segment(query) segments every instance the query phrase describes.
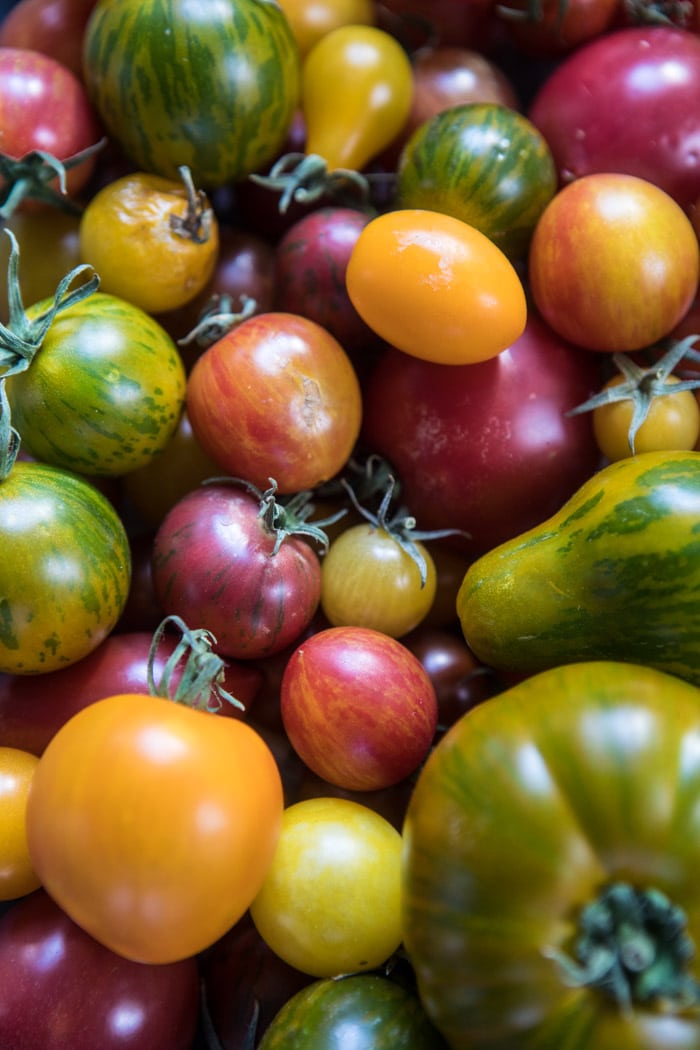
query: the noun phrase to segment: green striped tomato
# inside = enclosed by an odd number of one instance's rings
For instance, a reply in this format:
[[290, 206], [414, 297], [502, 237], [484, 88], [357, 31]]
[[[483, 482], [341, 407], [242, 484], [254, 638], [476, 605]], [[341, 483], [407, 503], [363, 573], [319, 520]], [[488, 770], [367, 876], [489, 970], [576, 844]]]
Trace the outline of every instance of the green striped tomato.
[[129, 542], [121, 521], [109, 501], [93, 486], [77, 475], [43, 464], [18, 460], [0, 486], [0, 673], [30, 674], [52, 671], [68, 665], [89, 654], [109, 634], [124, 609], [130, 583], [131, 567]]
[[292, 32], [279, 3], [267, 0], [99, 0], [84, 33], [84, 78], [91, 98], [108, 132], [141, 170], [177, 179], [179, 166], [188, 165], [196, 186], [213, 187], [241, 179], [270, 162], [281, 150], [295, 114], [300, 90], [299, 54]]
[[465, 103], [440, 111], [416, 129], [406, 143], [399, 158], [396, 190], [399, 207], [429, 209], [452, 215], [475, 227], [490, 238], [509, 256], [524, 257], [536, 222], [557, 189], [556, 168], [547, 142], [530, 121], [512, 108], [496, 103]]
[[[117, 476], [144, 465], [167, 444], [177, 426], [184, 402], [186, 381], [184, 364], [171, 337], [152, 317], [125, 299], [98, 292], [58, 313], [28, 369], [7, 379], [6, 388], [12, 411], [12, 421], [21, 436], [24, 449], [43, 462], [88, 475]], [[43, 312], [52, 301], [46, 299], [27, 310], [30, 319]]]

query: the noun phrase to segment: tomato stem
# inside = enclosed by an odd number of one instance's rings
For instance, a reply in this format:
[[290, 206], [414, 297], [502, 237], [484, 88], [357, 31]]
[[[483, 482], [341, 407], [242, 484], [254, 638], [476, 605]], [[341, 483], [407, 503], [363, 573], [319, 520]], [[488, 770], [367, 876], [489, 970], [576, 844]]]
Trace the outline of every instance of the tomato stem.
[[367, 204], [370, 198], [369, 177], [351, 169], [340, 168], [329, 172], [325, 159], [319, 155], [294, 152], [284, 155], [272, 167], [267, 175], [250, 174], [250, 180], [263, 187], [280, 193], [278, 209], [283, 215], [294, 201], [302, 205], [315, 203], [324, 196], [350, 204]]
[[694, 953], [694, 945], [687, 932], [687, 920], [683, 910], [672, 903], [666, 895], [653, 888], [639, 890], [624, 882], [617, 882], [605, 887], [598, 898], [584, 907], [579, 916], [578, 933], [574, 946], [574, 957], [555, 950], [548, 953], [559, 965], [564, 979], [574, 987], [594, 987], [610, 997], [626, 1012], [635, 1004], [661, 1004], [672, 1008], [683, 1009], [700, 1004], [700, 984], [686, 971]]
[[[62, 161], [46, 151], [35, 150], [18, 159], [0, 153], [0, 182], [4, 186], [0, 198], [0, 224], [6, 223], [22, 201], [30, 199], [48, 204], [72, 214], [80, 214], [82, 210], [78, 204], [67, 197], [66, 172], [89, 158], [106, 144], [106, 137]], [[58, 191], [50, 184], [58, 179]]]
[[209, 239], [211, 234], [213, 215], [213, 211], [208, 203], [206, 195], [202, 190], [196, 191], [189, 166], [181, 165], [178, 170], [187, 194], [187, 206], [184, 216], [172, 212], [169, 217], [170, 229], [178, 236], [198, 244], [205, 244]]
[[[225, 662], [211, 650], [217, 639], [206, 629], [191, 630], [179, 616], [171, 615], [163, 620], [154, 633], [149, 653], [147, 676], [150, 695], [166, 698], [196, 709], [216, 713], [226, 702], [244, 711], [244, 705], [224, 689]], [[154, 666], [159, 645], [166, 630], [171, 624], [181, 632], [180, 640], [165, 664], [159, 680], [155, 680]], [[173, 675], [184, 662], [177, 687], [173, 683]]]
[[257, 306], [257, 300], [243, 293], [240, 297], [241, 308], [237, 313], [233, 309], [233, 301], [231, 296], [227, 294], [217, 295], [211, 297], [200, 314], [196, 325], [187, 335], [177, 340], [179, 346], [186, 346], [195, 341], [201, 348], [206, 349], [255, 313]]

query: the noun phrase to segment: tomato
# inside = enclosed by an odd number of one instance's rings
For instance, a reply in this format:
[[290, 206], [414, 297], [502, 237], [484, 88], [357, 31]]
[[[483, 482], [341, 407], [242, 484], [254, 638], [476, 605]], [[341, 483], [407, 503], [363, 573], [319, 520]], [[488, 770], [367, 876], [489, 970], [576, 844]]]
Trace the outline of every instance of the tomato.
[[588, 1050], [658, 1050], [662, 1047], [693, 1047], [700, 1038], [697, 1011], [698, 963], [687, 937], [698, 944], [698, 838], [696, 829], [699, 782], [700, 690], [672, 676], [639, 665], [603, 661], [564, 665], [531, 677], [466, 714], [437, 745], [423, 769], [411, 799], [404, 828], [403, 887], [404, 944], [416, 971], [420, 996], [427, 1013], [453, 1050], [514, 1046], [570, 1046]]
[[195, 9], [189, 0], [174, 0], [166, 5], [157, 0], [98, 0], [86, 28], [84, 42], [84, 77], [90, 96], [108, 132], [138, 169], [174, 179], [181, 164], [189, 167], [195, 185], [208, 189], [240, 180], [272, 160], [282, 147], [299, 100], [299, 56], [289, 23], [278, 3], [243, 0], [223, 4], [216, 0], [199, 0]]
[[96, 1050], [192, 1050], [199, 1007], [199, 974], [194, 958], [159, 966], [134, 963], [112, 953], [79, 928], [41, 889], [14, 904], [0, 919], [0, 1039], [4, 1047], [40, 1047], [44, 1050]]
[[[9, 378], [6, 386], [14, 423], [26, 449], [41, 461], [84, 474], [100, 476], [120, 475], [145, 464], [166, 445], [177, 426], [184, 402], [186, 381], [183, 363], [170, 337], [156, 321], [138, 307], [118, 297], [98, 292], [65, 308], [54, 319], [28, 369]], [[51, 305], [46, 299], [29, 307], [28, 316], [35, 320]]]
[[405, 32], [415, 23], [421, 30], [423, 39], [427, 31], [442, 45], [478, 47], [485, 41], [493, 4], [491, 0], [471, 0], [467, 3], [456, 3], [452, 0], [385, 0], [380, 6], [381, 21], [398, 33]]
[[[53, 295], [61, 279], [80, 263], [79, 246], [79, 216], [53, 209], [49, 211], [19, 211], [14, 213], [7, 224], [16, 238], [19, 248], [18, 275], [24, 301], [29, 304], [48, 298]], [[7, 325], [9, 319], [8, 282], [3, 279], [0, 283], [0, 322]], [[11, 244], [8, 235], [1, 235], [0, 240], [0, 273], [7, 274]], [[51, 243], [51, 252], [46, 251], [47, 241]]]
[[[676, 376], [669, 376], [667, 382], [671, 388], [668, 392], [653, 398], [646, 417], [634, 435], [633, 452], [630, 448], [629, 434], [635, 406], [631, 400], [614, 401], [600, 406], [593, 410], [593, 423], [596, 440], [603, 454], [612, 461], [624, 458], [633, 453], [662, 450], [693, 450], [700, 435], [700, 407], [693, 391], [685, 390], [674, 393], [672, 387], [680, 381]], [[619, 375], [611, 378], [602, 390], [614, 388], [624, 382], [625, 376]]]
[[84, 30], [96, 0], [20, 0], [13, 4], [0, 23], [0, 47], [28, 48], [46, 55], [60, 62], [74, 73], [78, 78], [82, 79], [82, 43]]
[[301, 58], [304, 59], [313, 46], [324, 36], [331, 31], [345, 25], [374, 25], [376, 16], [372, 0], [280, 0], [280, 4], [290, 24]]
[[128, 540], [123, 524], [108, 500], [86, 481], [73, 474], [48, 465], [18, 460], [0, 486], [0, 592], [2, 596], [0, 626], [0, 672], [26, 674], [52, 671], [81, 659], [99, 645], [113, 629], [125, 604], [130, 581], [130, 556]]
[[141, 172], [134, 172], [110, 182], [93, 195], [84, 210], [80, 225], [80, 252], [82, 261], [91, 265], [99, 273], [102, 291], [125, 299], [149, 313], [158, 313], [180, 307], [199, 293], [212, 275], [218, 256], [218, 221], [203, 192], [198, 194], [186, 172], [180, 182]]
[[26, 833], [26, 808], [28, 792], [38, 761], [36, 756], [26, 751], [0, 745], [0, 900], [7, 901], [20, 897], [38, 888], [40, 882], [34, 871], [29, 854]]
[[[100, 139], [100, 126], [82, 83], [75, 74], [58, 60], [29, 48], [0, 47], [0, 152], [17, 161], [34, 151], [44, 151], [62, 162], [95, 144]], [[65, 189], [67, 197], [72, 198], [84, 187], [94, 168], [94, 154], [66, 171]], [[26, 185], [17, 185], [18, 198], [7, 199], [13, 185], [4, 186], [3, 207], [6, 214], [12, 212], [27, 191]], [[58, 191], [57, 179], [51, 182]]]
[[565, 339], [592, 350], [607, 352], [637, 350], [662, 338], [682, 319], [696, 295], [700, 273], [700, 252], [693, 226], [678, 204], [655, 184], [631, 175], [605, 173], [583, 176], [559, 191], [546, 207], [534, 231], [530, 247], [528, 272], [533, 301], [544, 318]]
[[300, 104], [306, 126], [306, 153], [322, 157], [329, 171], [337, 169], [361, 169], [399, 134], [409, 112], [412, 93], [412, 72], [408, 56], [393, 36], [376, 26], [355, 24], [342, 26], [324, 35], [308, 53], [303, 63]]
[[548, 506], [555, 510], [596, 468], [600, 458], [588, 415], [570, 417], [565, 414], [600, 388], [599, 357], [563, 341], [532, 310], [524, 333], [512, 346], [488, 362], [448, 367], [413, 358], [394, 349], [385, 352], [365, 384], [363, 440], [368, 448], [390, 460], [402, 485], [402, 499], [423, 529], [452, 528], [466, 530], [470, 539], [459, 539], [460, 547], [473, 554], [490, 547], [542, 519]]
[[656, 184], [686, 209], [700, 196], [700, 166], [697, 159], [700, 112], [696, 104], [700, 87], [700, 37], [691, 31], [657, 25], [622, 29], [604, 34], [575, 50], [554, 69], [535, 94], [527, 114], [550, 144], [562, 184], [592, 173], [627, 173]]
[[620, 5], [619, 0], [547, 0], [535, 3], [531, 0], [508, 0], [505, 4], [496, 6], [495, 13], [506, 28], [506, 33], [519, 50], [526, 55], [556, 57], [568, 54], [576, 48], [601, 35], [617, 24]]
[[320, 602], [321, 576], [318, 552], [303, 537], [292, 535], [296, 524], [290, 523], [291, 534], [286, 535], [284, 522], [277, 528], [273, 519], [274, 493], [268, 489], [264, 499], [232, 483], [207, 484], [187, 494], [172, 507], [160, 525], [153, 542], [153, 581], [156, 595], [164, 612], [211, 631], [217, 640], [217, 653], [234, 658], [255, 659], [278, 652], [296, 641], [309, 624]]
[[437, 363], [457, 365], [483, 361], [496, 356], [523, 333], [527, 314], [525, 294], [517, 273], [502, 251], [479, 230], [455, 217], [430, 210], [412, 208], [392, 210], [374, 218], [362, 230], [351, 253], [346, 272], [347, 291], [358, 313], [384, 340], [407, 354]]
[[251, 915], [260, 935], [281, 958], [297, 969], [312, 976], [327, 977], [373, 969], [385, 962], [401, 943], [400, 892], [402, 839], [397, 829], [368, 807], [341, 798], [314, 798], [286, 807], [276, 851], [260, 890], [251, 905]]
[[353, 450], [361, 424], [362, 401], [358, 379], [348, 355], [340, 344], [320, 325], [299, 315], [276, 311], [249, 318], [217, 341], [196, 361], [187, 384], [187, 409], [194, 432], [202, 447], [226, 472], [266, 489], [272, 477], [282, 495], [313, 488], [340, 472]]
[[305, 764], [332, 784], [351, 790], [376, 790], [394, 785], [414, 772], [430, 750], [437, 723], [437, 702], [432, 682], [416, 656], [396, 639], [368, 627], [342, 626], [319, 631], [301, 643], [290, 656], [281, 680], [281, 716], [288, 739]]
[[210, 946], [241, 917], [260, 887], [274, 853], [283, 807], [282, 785], [275, 760], [262, 738], [243, 721], [215, 716], [166, 699], [140, 694], [117, 694], [84, 707], [57, 731], [39, 760], [27, 803], [27, 834], [31, 859], [45, 889], [76, 923], [107, 948], [134, 961], [162, 964], [184, 959]]

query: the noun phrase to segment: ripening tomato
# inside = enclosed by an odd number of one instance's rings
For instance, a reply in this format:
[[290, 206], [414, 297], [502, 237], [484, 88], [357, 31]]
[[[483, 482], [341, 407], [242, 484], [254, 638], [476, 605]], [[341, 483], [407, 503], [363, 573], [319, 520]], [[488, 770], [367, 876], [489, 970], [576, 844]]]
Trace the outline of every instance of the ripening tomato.
[[279, 0], [282, 9], [289, 23], [302, 60], [321, 38], [331, 31], [345, 25], [373, 25], [375, 21], [375, 8], [373, 0]]
[[360, 233], [347, 263], [346, 280], [348, 294], [359, 314], [388, 343], [413, 356], [441, 364], [466, 364], [494, 358], [524, 332], [527, 314], [525, 293], [515, 268], [500, 249], [483, 233], [456, 217], [422, 209], [396, 209], [380, 215], [369, 222]]
[[286, 808], [276, 850], [262, 887], [249, 908], [256, 928], [267, 944], [287, 963], [312, 976], [325, 977], [373, 969], [385, 962], [401, 943], [400, 901], [401, 835], [386, 819], [367, 807], [346, 799], [319, 797], [296, 803]]
[[28, 751], [2, 746], [0, 750], [0, 901], [12, 900], [31, 892], [40, 886], [40, 881], [33, 868], [27, 843], [26, 826], [26, 809], [28, 792], [39, 759]]
[[195, 954], [215, 942], [242, 916], [263, 883], [277, 843], [283, 807], [282, 785], [276, 762], [264, 740], [242, 720], [218, 717], [163, 698], [139, 694], [118, 694], [86, 706], [60, 728], [38, 761], [27, 803], [27, 833], [30, 857], [44, 888], [75, 922], [110, 950], [138, 962], [171, 963]]
[[534, 303], [551, 328], [573, 343], [591, 350], [609, 352], [638, 350], [666, 336], [683, 317], [696, 295], [700, 273], [700, 253], [694, 227], [679, 205], [658, 186], [630, 174], [603, 173], [585, 176], [562, 188], [546, 206], [535, 228], [530, 247], [528, 271]]

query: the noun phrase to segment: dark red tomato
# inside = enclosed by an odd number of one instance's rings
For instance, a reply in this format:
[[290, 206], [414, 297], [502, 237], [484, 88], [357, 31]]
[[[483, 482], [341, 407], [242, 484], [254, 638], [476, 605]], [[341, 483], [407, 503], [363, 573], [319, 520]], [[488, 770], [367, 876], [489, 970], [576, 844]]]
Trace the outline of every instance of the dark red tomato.
[[[55, 59], [31, 49], [0, 47], [0, 152], [18, 160], [34, 150], [44, 151], [62, 161], [96, 143], [101, 133], [99, 124], [82, 83], [71, 70]], [[66, 173], [66, 193], [71, 198], [84, 186], [94, 168], [95, 160], [93, 155]]]
[[417, 0], [385, 0], [377, 5], [379, 23], [410, 46], [412, 42], [412, 34], [417, 36], [416, 44], [424, 44], [427, 36], [432, 36], [442, 45], [450, 45], [470, 47], [479, 45], [486, 39], [494, 0]]
[[293, 643], [308, 626], [320, 602], [320, 558], [309, 542], [297, 536], [287, 536], [273, 554], [277, 537], [260, 516], [260, 499], [233, 483], [207, 484], [185, 496], [167, 513], [156, 534], [153, 546], [153, 579], [156, 595], [165, 613], [182, 617], [190, 626], [209, 630], [217, 640], [216, 651], [231, 658], [257, 659], [274, 653]]
[[625, 28], [605, 34], [583, 46], [559, 63], [534, 96], [528, 115], [549, 143], [563, 184], [590, 173], [615, 172], [640, 176], [662, 188], [687, 210], [700, 195], [700, 36], [681, 29], [657, 26]]
[[495, 10], [497, 17], [501, 19], [511, 40], [522, 53], [539, 57], [543, 56], [554, 57], [566, 54], [605, 32], [617, 22], [620, 0], [567, 0], [563, 5], [561, 0], [545, 0], [535, 6], [530, 0], [505, 0], [504, 4], [497, 4]]
[[368, 448], [390, 460], [402, 484], [402, 499], [423, 529], [455, 528], [467, 531], [472, 539], [460, 541], [470, 554], [485, 551], [541, 521], [562, 504], [598, 466], [598, 454], [588, 413], [567, 418], [566, 412], [588, 398], [600, 385], [599, 356], [570, 345], [553, 333], [532, 310], [524, 333], [511, 347], [487, 362], [451, 367], [415, 359], [392, 348], [385, 353], [365, 385], [363, 438]]
[[[148, 693], [148, 659], [153, 636], [147, 632], [126, 632], [111, 635], [86, 657], [72, 665], [40, 676], [0, 675], [0, 746], [19, 748], [40, 756], [56, 732], [71, 716], [89, 704], [111, 695]], [[243, 703], [247, 711], [253, 703], [262, 682], [262, 672], [246, 664], [227, 661], [223, 684], [225, 689]], [[167, 660], [175, 648], [176, 638], [166, 634], [161, 641], [154, 664], [154, 676], [159, 680]], [[237, 707], [227, 704], [220, 709], [221, 714], [237, 717], [245, 716]], [[180, 676], [180, 668], [173, 677], [173, 685], [177, 686]]]
[[82, 81], [82, 45], [84, 29], [97, 0], [19, 0], [0, 23], [0, 47], [29, 48], [55, 59], [70, 69]]
[[0, 1045], [8, 1050], [126, 1050], [191, 1050], [196, 1031], [199, 1003], [199, 976], [195, 958], [162, 965], [137, 964], [113, 953], [84, 932], [41, 889], [13, 904], [0, 919]]

